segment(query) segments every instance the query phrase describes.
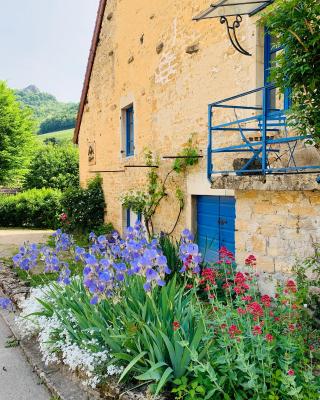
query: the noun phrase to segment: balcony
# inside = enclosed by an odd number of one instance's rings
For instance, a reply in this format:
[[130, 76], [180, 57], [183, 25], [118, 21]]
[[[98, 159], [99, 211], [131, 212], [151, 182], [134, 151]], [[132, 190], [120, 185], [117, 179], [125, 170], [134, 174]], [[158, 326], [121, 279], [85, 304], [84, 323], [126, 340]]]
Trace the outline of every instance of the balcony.
[[[208, 105], [208, 155], [207, 174], [210, 181], [215, 180], [217, 176], [229, 177], [232, 182], [243, 179], [249, 181], [256, 179], [260, 180], [272, 175], [287, 175], [316, 174], [320, 172], [320, 153], [310, 142], [311, 137], [298, 135], [292, 128], [287, 125], [286, 110], [289, 104], [285, 96], [281, 95], [275, 86], [268, 85]], [[312, 176], [313, 181], [317, 177]]]

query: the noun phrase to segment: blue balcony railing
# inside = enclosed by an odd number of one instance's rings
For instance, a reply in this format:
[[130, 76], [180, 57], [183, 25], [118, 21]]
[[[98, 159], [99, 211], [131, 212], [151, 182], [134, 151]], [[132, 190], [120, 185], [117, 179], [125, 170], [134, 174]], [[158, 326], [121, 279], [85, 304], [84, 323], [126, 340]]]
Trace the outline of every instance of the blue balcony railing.
[[320, 163], [313, 156], [312, 165], [306, 165], [305, 157], [301, 157], [302, 152], [308, 151], [308, 140], [311, 136], [303, 136], [295, 134], [287, 125], [285, 106], [281, 109], [278, 105], [281, 97], [274, 85], [268, 85], [208, 105], [208, 159], [207, 170], [209, 180], [215, 174], [258, 175], [296, 173], [317, 172], [320, 168]]

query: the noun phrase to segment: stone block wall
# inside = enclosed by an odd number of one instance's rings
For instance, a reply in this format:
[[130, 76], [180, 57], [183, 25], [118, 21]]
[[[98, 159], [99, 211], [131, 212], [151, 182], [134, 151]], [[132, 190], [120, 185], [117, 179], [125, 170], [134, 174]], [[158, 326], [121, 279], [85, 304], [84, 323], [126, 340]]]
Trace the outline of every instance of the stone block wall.
[[[102, 172], [107, 206], [107, 219], [113, 222], [116, 228], [122, 229], [122, 213], [120, 197], [125, 191], [143, 186], [147, 172], [145, 168], [123, 168], [127, 164], [141, 164], [145, 148], [151, 149], [160, 159], [166, 155], [176, 155], [189, 138], [191, 133], [195, 133], [200, 147], [204, 153], [207, 145], [207, 104], [253, 88], [257, 86], [257, 65], [254, 57], [244, 57], [235, 51], [227, 37], [226, 28], [216, 20], [194, 22], [192, 17], [209, 6], [206, 0], [187, 0], [183, 3], [179, 0], [134, 0], [109, 0], [107, 4], [98, 47], [92, 73], [85, 111], [83, 115], [79, 137], [80, 159], [80, 178], [83, 185], [98, 171], [113, 170], [126, 172], [110, 173]], [[121, 132], [121, 108], [134, 104], [135, 156], [127, 160], [121, 153], [123, 140]], [[174, 194], [177, 184], [186, 192], [186, 177], [180, 177], [171, 182], [172, 194], [164, 202], [155, 221], [156, 229], [170, 229], [178, 211], [178, 206]], [[254, 20], [245, 17], [241, 29], [240, 39], [254, 55], [259, 45], [258, 35], [259, 31]], [[95, 165], [88, 165], [88, 145], [95, 142]], [[161, 161], [162, 167], [159, 173], [163, 177], [170, 166], [170, 161]], [[181, 217], [181, 223], [177, 228], [177, 233], [186, 223], [185, 211]], [[205, 175], [207, 160], [202, 160], [201, 169]]]
[[242, 264], [248, 253], [256, 254], [258, 263], [258, 269], [262, 271], [288, 273], [297, 260], [302, 259], [314, 253], [312, 243], [320, 243], [320, 196], [319, 191], [272, 191], [252, 190], [244, 191], [238, 190], [236, 194], [236, 243], [237, 263]]

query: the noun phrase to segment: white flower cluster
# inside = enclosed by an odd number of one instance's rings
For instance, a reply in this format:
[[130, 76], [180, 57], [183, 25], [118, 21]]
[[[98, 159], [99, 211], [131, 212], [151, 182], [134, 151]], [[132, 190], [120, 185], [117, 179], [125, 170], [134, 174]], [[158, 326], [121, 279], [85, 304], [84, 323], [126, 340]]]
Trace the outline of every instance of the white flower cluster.
[[19, 304], [22, 311], [19, 316], [16, 317], [15, 320], [16, 325], [22, 338], [29, 338], [38, 334], [40, 330], [39, 321], [39, 317], [32, 314], [43, 310], [43, 307], [37, 299], [44, 300], [47, 298], [47, 294], [45, 288], [32, 288], [30, 292], [30, 296]]
[[[105, 373], [100, 372], [100, 367], [109, 360], [109, 353], [107, 349], [97, 352], [90, 351], [87, 347], [91, 345], [98, 345], [97, 339], [93, 338], [82, 344], [85, 347], [80, 347], [73, 341], [56, 314], [51, 317], [40, 316], [31, 314], [42, 311], [43, 307], [36, 299], [47, 300], [50, 295], [46, 288], [31, 289], [30, 297], [21, 303], [22, 312], [16, 319], [16, 323], [23, 338], [29, 338], [33, 336], [38, 335], [39, 346], [45, 363], [62, 363], [69, 367], [70, 371], [76, 371], [81, 373], [88, 378], [82, 383], [93, 388], [110, 376], [120, 374], [124, 368], [111, 365], [104, 368]], [[69, 312], [68, 319], [75, 328], [77, 322], [73, 315]], [[94, 329], [89, 334], [95, 334]]]

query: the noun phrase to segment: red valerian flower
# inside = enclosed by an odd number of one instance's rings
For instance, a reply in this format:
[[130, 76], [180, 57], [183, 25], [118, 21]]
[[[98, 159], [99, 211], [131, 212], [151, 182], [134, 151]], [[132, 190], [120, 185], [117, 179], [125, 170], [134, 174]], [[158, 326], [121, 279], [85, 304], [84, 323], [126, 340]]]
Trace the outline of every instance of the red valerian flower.
[[252, 296], [243, 296], [241, 299], [241, 300], [250, 302], [251, 300], [252, 302]]
[[192, 284], [188, 284], [184, 287], [187, 289], [192, 289], [193, 287], [193, 285]]
[[216, 275], [214, 270], [210, 268], [204, 268], [201, 275], [202, 279], [200, 281], [201, 284], [208, 282], [209, 282], [213, 285], [216, 285], [215, 279]]
[[294, 332], [295, 330], [295, 325], [291, 323], [291, 324], [288, 325], [288, 328], [290, 332]]
[[225, 324], [221, 324], [220, 327], [222, 330], [226, 329], [227, 325]]
[[236, 336], [234, 335], [241, 334], [241, 329], [240, 331], [236, 325], [232, 325], [230, 326], [228, 331], [231, 338], [233, 338]]
[[173, 330], [176, 331], [180, 328], [180, 323], [178, 321], [174, 321], [172, 325], [173, 325]]
[[227, 282], [223, 284], [222, 287], [223, 289], [227, 289], [231, 286], [229, 282]]
[[269, 307], [267, 308], [271, 307], [271, 300], [270, 296], [266, 295], [264, 295], [261, 297], [261, 301], [265, 307]]
[[261, 317], [265, 314], [264, 313], [262, 306], [258, 303], [256, 302], [252, 302], [252, 303], [247, 305], [246, 307], [248, 312], [254, 316], [255, 317]]
[[237, 286], [233, 288], [234, 292], [238, 295], [242, 293], [242, 291], [240, 287]]
[[287, 372], [288, 375], [290, 376], [294, 376], [295, 374], [294, 370], [293, 369], [289, 369]]
[[240, 307], [237, 309], [237, 311], [239, 315], [243, 315], [246, 314], [246, 310]]
[[267, 334], [265, 337], [266, 341], [268, 342], [272, 342], [274, 338], [271, 334]]
[[292, 293], [296, 293], [297, 291], [297, 287], [295, 281], [291, 279], [289, 279], [286, 283], [286, 288], [287, 292]]
[[255, 267], [256, 265], [256, 257], [253, 255], [249, 255], [245, 260], [245, 264], [250, 266]]
[[262, 329], [260, 325], [257, 325], [253, 327], [253, 334], [256, 335], [261, 335], [262, 333]]
[[235, 280], [234, 280], [236, 284], [240, 284], [240, 285], [246, 282], [246, 276], [241, 272], [237, 272], [235, 278]]
[[233, 290], [237, 295], [245, 293], [245, 291], [249, 290], [250, 288], [250, 286], [246, 283], [247, 279], [248, 279], [246, 275], [241, 272], [237, 272], [237, 273], [234, 280], [235, 285], [236, 285]]
[[219, 251], [220, 257], [223, 260], [227, 259], [234, 260], [234, 254], [225, 247], [223, 247], [225, 246], [221, 247]]

